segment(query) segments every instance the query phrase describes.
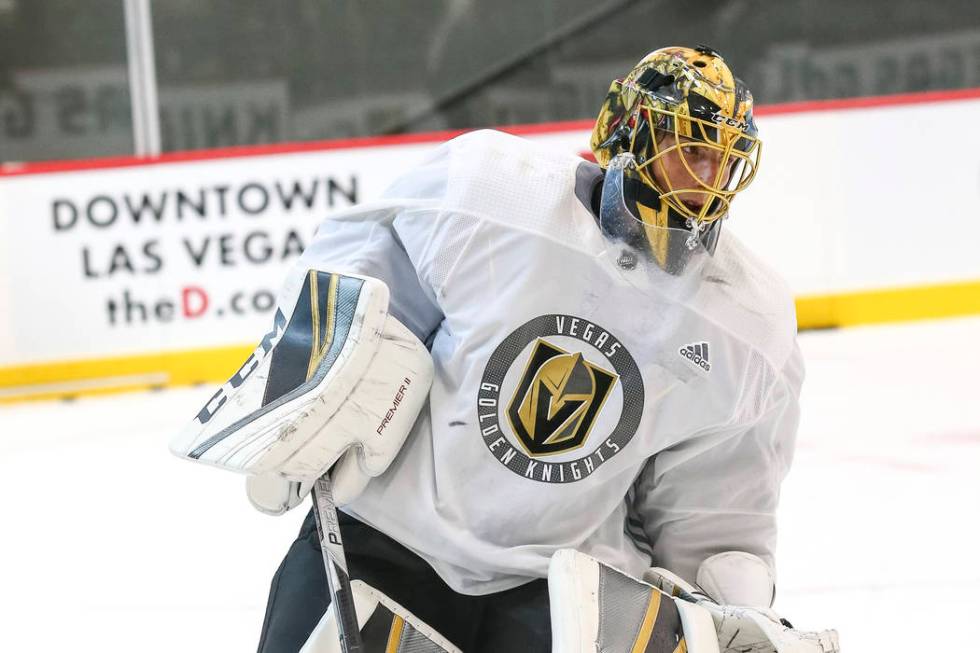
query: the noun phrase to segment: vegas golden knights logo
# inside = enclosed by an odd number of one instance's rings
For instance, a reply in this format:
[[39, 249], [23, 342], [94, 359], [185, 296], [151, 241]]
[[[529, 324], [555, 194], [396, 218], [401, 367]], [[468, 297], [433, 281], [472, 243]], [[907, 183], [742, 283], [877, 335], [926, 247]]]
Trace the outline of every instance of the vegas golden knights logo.
[[604, 369], [584, 358], [581, 352], [568, 352], [538, 337], [516, 390], [508, 406], [507, 413], [512, 429], [526, 452], [531, 456], [540, 456], [570, 451], [584, 444], [604, 403], [609, 396], [618, 378], [616, 373]]
[[545, 314], [534, 317], [518, 326], [500, 341], [487, 361], [477, 395], [476, 418], [482, 439], [490, 455], [513, 473], [531, 481], [558, 484], [574, 483], [589, 478], [628, 446], [638, 429], [644, 413], [645, 398], [643, 379], [638, 366], [627, 348], [613, 333], [591, 320], [568, 314]]

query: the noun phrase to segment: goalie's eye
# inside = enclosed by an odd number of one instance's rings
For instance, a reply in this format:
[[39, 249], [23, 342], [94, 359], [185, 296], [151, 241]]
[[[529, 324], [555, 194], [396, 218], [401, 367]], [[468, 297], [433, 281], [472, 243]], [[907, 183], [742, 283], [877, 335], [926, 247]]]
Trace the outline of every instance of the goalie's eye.
[[682, 143], [680, 147], [682, 153], [685, 158], [691, 161], [707, 161], [720, 159], [720, 153], [712, 148], [705, 145], [693, 142]]
[[702, 156], [705, 148], [696, 145], [690, 144], [682, 144], [681, 149], [685, 156], [691, 157], [695, 157]]

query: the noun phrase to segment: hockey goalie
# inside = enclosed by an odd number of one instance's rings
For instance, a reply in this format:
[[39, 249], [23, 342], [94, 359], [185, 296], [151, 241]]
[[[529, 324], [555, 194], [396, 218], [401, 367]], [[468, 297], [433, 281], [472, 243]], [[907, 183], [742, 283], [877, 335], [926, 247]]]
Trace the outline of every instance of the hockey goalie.
[[715, 50], [703, 46], [656, 49], [609, 89], [590, 140], [596, 164], [493, 131], [470, 132], [441, 146], [421, 165], [404, 173], [379, 200], [330, 215], [285, 282], [272, 326], [255, 351], [171, 445], [179, 456], [247, 474], [246, 493], [257, 509], [277, 515], [312, 498], [314, 507], [272, 581], [259, 652], [327, 651], [784, 652], [826, 653], [839, 650], [836, 632], [802, 633], [773, 612], [775, 517], [780, 485], [792, 460], [803, 371], [792, 298], [784, 283], [723, 227], [735, 197], [749, 185], [758, 170], [760, 149], [750, 93]]

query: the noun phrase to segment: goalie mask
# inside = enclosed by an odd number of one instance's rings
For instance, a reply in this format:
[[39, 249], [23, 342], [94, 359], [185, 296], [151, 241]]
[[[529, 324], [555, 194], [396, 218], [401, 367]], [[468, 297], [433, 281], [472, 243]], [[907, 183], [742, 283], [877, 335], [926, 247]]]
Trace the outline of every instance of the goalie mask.
[[[637, 242], [635, 235], [613, 234], [624, 238], [673, 275], [683, 270], [693, 248], [689, 236], [693, 234], [708, 254], [714, 251], [722, 219], [727, 215], [734, 196], [750, 184], [758, 168], [760, 145], [752, 113], [752, 95], [741, 81], [735, 78], [720, 54], [702, 45], [695, 49], [676, 47], [663, 48], [650, 53], [623, 79], [613, 81], [591, 136], [591, 147], [598, 161], [623, 197], [619, 202], [605, 197], [602, 203], [606, 208], [620, 208], [638, 224], [631, 228], [621, 221], [625, 216], [600, 216], [606, 225], [630, 232], [645, 232], [646, 243]], [[618, 167], [611, 166], [614, 159], [621, 155]], [[609, 175], [620, 175], [618, 182]], [[671, 242], [672, 237], [684, 243]]]

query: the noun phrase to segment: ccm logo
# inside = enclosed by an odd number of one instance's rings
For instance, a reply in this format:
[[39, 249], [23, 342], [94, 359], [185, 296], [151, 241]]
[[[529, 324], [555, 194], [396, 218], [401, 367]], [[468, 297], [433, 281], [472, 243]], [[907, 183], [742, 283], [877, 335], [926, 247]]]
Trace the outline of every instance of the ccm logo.
[[403, 379], [403, 383], [399, 388], [394, 397], [392, 407], [386, 412], [385, 416], [377, 428], [376, 431], [378, 435], [383, 435], [383, 431], [393, 418], [404, 397], [407, 390], [407, 386], [411, 384], [411, 379], [407, 377]]
[[722, 124], [745, 132], [748, 128], [748, 124], [739, 120], [725, 116], [717, 112], [714, 112], [711, 117], [712, 121], [718, 124]]
[[283, 333], [287, 322], [282, 310], [277, 308], [272, 329], [263, 338], [258, 346], [239, 369], [212, 397], [196, 416], [197, 421], [202, 424], [207, 424], [226, 402], [231, 391], [241, 386], [258, 365], [260, 361], [273, 347]]

